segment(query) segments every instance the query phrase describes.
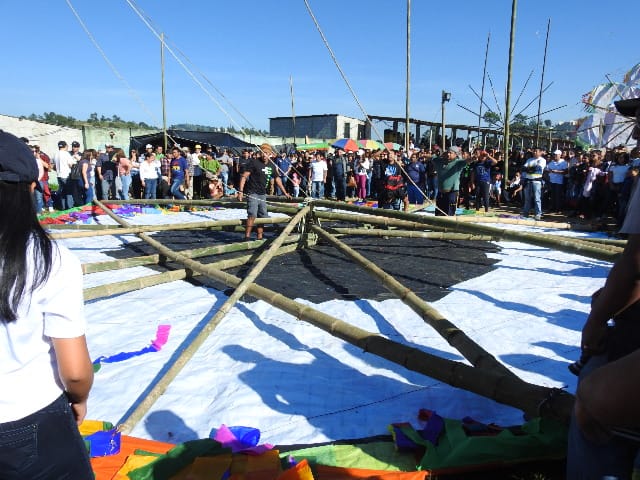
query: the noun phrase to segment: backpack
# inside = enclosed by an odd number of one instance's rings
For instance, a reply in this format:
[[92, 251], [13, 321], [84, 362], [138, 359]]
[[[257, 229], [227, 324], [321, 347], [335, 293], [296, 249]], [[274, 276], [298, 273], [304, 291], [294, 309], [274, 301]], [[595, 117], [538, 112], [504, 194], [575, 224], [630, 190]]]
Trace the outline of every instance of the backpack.
[[82, 175], [82, 169], [80, 163], [81, 162], [77, 162], [71, 166], [70, 169], [70, 173], [69, 178], [76, 180], [81, 179]]

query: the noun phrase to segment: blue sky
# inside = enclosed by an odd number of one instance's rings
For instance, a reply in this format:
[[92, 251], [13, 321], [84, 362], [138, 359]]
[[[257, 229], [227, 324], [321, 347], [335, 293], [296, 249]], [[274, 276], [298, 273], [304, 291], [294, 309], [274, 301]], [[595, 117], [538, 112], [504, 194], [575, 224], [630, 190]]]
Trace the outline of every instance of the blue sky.
[[[205, 93], [167, 51], [165, 59], [167, 122], [171, 124], [188, 122], [216, 126], [237, 125], [268, 129], [268, 117], [291, 116], [290, 75], [294, 86], [296, 115], [336, 113], [362, 118], [362, 114], [334, 64], [302, 0], [181, 0], [131, 0], [148, 18], [154, 27], [166, 34], [168, 44], [192, 69], [211, 93]], [[3, 3], [3, 28], [0, 33], [6, 70], [0, 78], [0, 113], [18, 116], [51, 111], [85, 120], [92, 112], [157, 125], [162, 123], [159, 41], [125, 0], [8, 0]], [[568, 105], [543, 117], [557, 122], [582, 116], [580, 96], [608, 79], [620, 80], [626, 71], [640, 61], [635, 39], [637, 17], [629, 1], [611, 0], [606, 4], [590, 0], [522, 0], [518, 2], [512, 95], [512, 106], [533, 69], [533, 74], [514, 114], [535, 98], [539, 89], [547, 22], [552, 19], [544, 85], [554, 82], [543, 96], [542, 110]], [[460, 0], [453, 2], [411, 0], [411, 117], [439, 121], [441, 90], [451, 91], [453, 97], [447, 108], [447, 122], [477, 124], [477, 118], [455, 104], [459, 103], [477, 112], [480, 103], [468, 85], [480, 93], [487, 34], [492, 33], [487, 67], [501, 109], [504, 105], [511, 8], [511, 0]], [[406, 0], [307, 0], [364, 109], [371, 115], [405, 116]], [[142, 101], [144, 108], [107, 64], [73, 14], [70, 3], [107, 56]], [[496, 102], [487, 80], [484, 100], [495, 109]], [[536, 115], [537, 100], [523, 113]], [[217, 99], [229, 115], [223, 113], [209, 95]]]

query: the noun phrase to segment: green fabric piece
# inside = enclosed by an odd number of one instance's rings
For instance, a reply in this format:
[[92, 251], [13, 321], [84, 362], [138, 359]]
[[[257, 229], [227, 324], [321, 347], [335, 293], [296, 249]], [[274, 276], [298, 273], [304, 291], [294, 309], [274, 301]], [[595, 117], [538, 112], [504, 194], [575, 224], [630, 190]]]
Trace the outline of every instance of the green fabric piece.
[[518, 463], [536, 460], [563, 458], [566, 454], [567, 426], [550, 419], [535, 418], [522, 426], [523, 435], [517, 435], [506, 429], [494, 436], [467, 436], [460, 421], [444, 419], [445, 427], [436, 446], [425, 440], [412, 428], [402, 428], [402, 432], [416, 443], [426, 446], [427, 450], [420, 463], [420, 468], [436, 472], [440, 470], [457, 470], [472, 469], [481, 465]]
[[297, 462], [305, 458], [312, 465], [339, 466], [337, 467], [368, 469], [392, 471], [415, 471], [417, 467], [414, 455], [410, 452], [398, 452], [392, 442], [384, 441], [346, 445], [327, 445], [284, 452], [280, 452], [280, 457], [284, 459], [291, 455]]
[[178, 445], [146, 466], [131, 471], [127, 474], [130, 480], [167, 480], [185, 467], [193, 462], [196, 457], [211, 456], [226, 453], [231, 453], [230, 449], [222, 447], [220, 443], [211, 439], [202, 439], [186, 442]]

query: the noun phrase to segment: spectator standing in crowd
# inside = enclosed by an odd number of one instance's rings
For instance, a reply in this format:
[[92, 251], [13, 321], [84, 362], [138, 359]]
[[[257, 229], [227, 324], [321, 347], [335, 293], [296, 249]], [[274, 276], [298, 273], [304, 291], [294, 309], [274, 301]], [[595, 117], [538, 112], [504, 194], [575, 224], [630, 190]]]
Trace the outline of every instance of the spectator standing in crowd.
[[367, 177], [368, 171], [370, 167], [368, 158], [363, 155], [363, 151], [356, 159], [354, 170], [355, 171], [356, 187], [356, 196], [359, 201], [364, 201], [367, 196]]
[[183, 155], [181, 149], [177, 147], [173, 147], [171, 151], [170, 170], [169, 184], [171, 185], [170, 192], [173, 197], [180, 200], [187, 199], [184, 193], [185, 189], [185, 184], [188, 183], [188, 164], [186, 159]]
[[49, 171], [53, 168], [51, 159], [46, 153], [42, 151], [39, 145], [34, 145], [34, 150], [35, 154], [39, 159], [43, 168], [43, 174], [39, 180], [41, 185], [42, 191], [43, 208], [46, 208], [49, 212], [53, 212], [53, 202], [49, 184]]
[[139, 174], [144, 194], [144, 199], [155, 199], [157, 190], [158, 178], [160, 178], [160, 162], [155, 158], [155, 154], [151, 151], [145, 155], [145, 159], [140, 165]]
[[74, 160], [68, 150], [68, 146], [66, 141], [58, 141], [58, 149], [53, 159], [58, 179], [58, 188], [60, 204], [63, 211], [74, 207], [73, 196], [73, 190], [72, 181], [70, 178], [71, 170]]
[[487, 214], [489, 210], [489, 206], [491, 190], [491, 167], [497, 164], [497, 160], [484, 150], [478, 149], [474, 150], [475, 161], [475, 165], [471, 173], [471, 189], [475, 191], [475, 202], [476, 212], [479, 211], [481, 204], [484, 204], [484, 210]]
[[445, 158], [439, 157], [432, 159], [435, 176], [438, 182], [438, 194], [436, 198], [436, 208], [435, 215], [440, 216], [444, 215], [451, 216], [455, 216], [457, 207], [460, 184], [460, 175], [465, 166], [474, 160], [471, 156], [467, 160], [460, 158], [460, 148], [456, 146], [451, 146], [445, 151]]
[[116, 163], [112, 161], [112, 157], [109, 152], [114, 150], [112, 145], [105, 145], [106, 151], [100, 154], [96, 163], [96, 181], [99, 180], [101, 188], [101, 200], [116, 199], [117, 195], [116, 189], [117, 167]]
[[192, 176], [192, 198], [197, 199], [202, 198], [203, 186], [203, 172], [201, 167], [202, 149], [201, 145], [196, 144], [194, 148], [194, 153], [191, 154], [191, 168], [190, 172]]
[[[266, 199], [270, 178], [274, 176], [274, 169], [272, 166], [273, 151], [270, 145], [264, 143], [261, 147], [261, 151], [257, 153], [257, 158], [252, 159], [247, 165], [247, 169], [243, 174], [240, 180], [238, 195], [237, 199], [241, 202], [246, 195], [247, 203], [247, 217], [245, 233], [245, 240], [250, 240], [252, 231], [256, 218], [269, 218]], [[281, 181], [280, 177], [275, 176], [275, 184], [283, 191], [286, 198], [291, 198]], [[263, 225], [256, 226], [257, 239], [263, 239]]]
[[85, 321], [83, 312], [82, 273], [80, 262], [63, 246], [51, 240], [39, 224], [32, 199], [39, 173], [33, 152], [18, 138], [5, 132], [0, 132], [0, 220], [0, 371], [0, 383], [3, 387], [0, 393], [0, 471], [3, 478], [30, 479], [61, 479], [88, 480], [94, 478], [86, 446], [76, 427], [86, 416], [88, 395], [93, 381], [93, 370], [85, 339]]
[[120, 148], [114, 157], [117, 168], [119, 181], [118, 188], [118, 196], [120, 200], [129, 200], [129, 192], [131, 184], [131, 162], [126, 155]]
[[405, 168], [407, 175], [410, 180], [408, 183], [407, 188], [408, 200], [411, 205], [423, 205], [425, 196], [425, 190], [426, 168], [423, 162], [419, 161], [418, 154], [414, 151], [410, 156], [410, 162]]
[[524, 181], [524, 204], [522, 212], [522, 217], [528, 217], [531, 209], [534, 208], [535, 220], [541, 220], [542, 214], [542, 187], [543, 175], [546, 165], [546, 161], [544, 157], [544, 149], [537, 147], [534, 150], [534, 156], [525, 161], [523, 168], [523, 172], [522, 176]]
[[313, 198], [322, 199], [324, 198], [324, 187], [327, 180], [327, 175], [328, 167], [323, 155], [321, 152], [316, 152], [314, 160], [310, 165], [309, 174], [309, 180], [311, 184], [311, 195]]
[[382, 168], [381, 189], [378, 196], [380, 208], [387, 209], [399, 210], [402, 204], [405, 212], [409, 212], [409, 201], [407, 193], [407, 189], [401, 166], [398, 162], [395, 152], [392, 151], [388, 153], [388, 158], [387, 162], [383, 163]]
[[333, 160], [332, 167], [332, 176], [335, 187], [335, 196], [338, 201], [346, 201], [347, 181], [347, 176], [349, 169], [348, 160], [343, 149], [339, 148], [336, 151], [336, 155]]
[[550, 211], [557, 213], [561, 213], [564, 207], [565, 191], [565, 176], [567, 175], [569, 167], [568, 163], [562, 158], [563, 152], [558, 149], [554, 151], [554, 159], [546, 165], [546, 169], [548, 172], [551, 194], [551, 200]]
[[[277, 175], [280, 179], [282, 184], [286, 188], [288, 183], [288, 179], [291, 171], [291, 162], [287, 155], [285, 151], [282, 151], [275, 161], [275, 165], [277, 170]], [[279, 196], [283, 196], [285, 192], [277, 186], [276, 188], [276, 194]]]
[[92, 178], [92, 172], [95, 166], [95, 150], [88, 149], [83, 152], [80, 162], [81, 176], [81, 203], [82, 205], [93, 202], [94, 196], [94, 190], [93, 185], [95, 181], [95, 177]]

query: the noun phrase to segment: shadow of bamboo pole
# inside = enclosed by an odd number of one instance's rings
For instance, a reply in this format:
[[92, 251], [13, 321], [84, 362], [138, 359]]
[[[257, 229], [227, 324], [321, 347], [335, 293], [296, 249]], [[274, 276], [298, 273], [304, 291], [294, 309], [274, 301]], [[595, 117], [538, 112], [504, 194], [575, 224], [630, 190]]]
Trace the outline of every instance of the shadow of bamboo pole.
[[329, 243], [347, 257], [357, 263], [368, 273], [381, 282], [383, 286], [393, 293], [416, 313], [453, 347], [457, 350], [475, 367], [488, 370], [505, 375], [515, 375], [502, 364], [492, 355], [482, 348], [454, 324], [412, 291], [389, 274], [359, 253], [318, 226], [313, 226], [312, 230], [320, 237]]
[[[167, 370], [152, 389], [132, 411], [119, 422], [122, 424], [121, 431], [127, 434], [139, 422], [201, 346], [235, 304], [247, 291], [257, 277], [267, 265], [295, 227], [302, 221], [310, 210], [311, 206], [306, 206], [292, 218], [287, 226], [271, 244], [267, 250], [261, 254], [256, 264], [242, 281], [236, 286], [234, 291], [186, 348]], [[127, 226], [127, 222], [119, 218], [104, 205], [97, 201], [95, 202], [103, 208], [105, 212], [123, 226]], [[167, 248], [144, 233], [139, 233], [140, 237], [156, 248], [160, 247]], [[183, 255], [179, 257], [188, 260]], [[188, 261], [197, 263], [192, 260]]]
[[[248, 293], [284, 311], [368, 352], [379, 356], [413, 371], [420, 373], [458, 388], [462, 388], [498, 402], [518, 408], [530, 416], [544, 415], [558, 418], [564, 421], [568, 420], [573, 404], [574, 396], [554, 389], [528, 383], [512, 375], [503, 375], [475, 368], [465, 364], [431, 355], [416, 348], [396, 343], [380, 335], [372, 333], [346, 323], [334, 317], [289, 299], [283, 295], [253, 283], [247, 288]], [[232, 287], [238, 286], [242, 280], [237, 277], [187, 258], [171, 250], [142, 233], [139, 236], [172, 260], [182, 263], [188, 268]]]

